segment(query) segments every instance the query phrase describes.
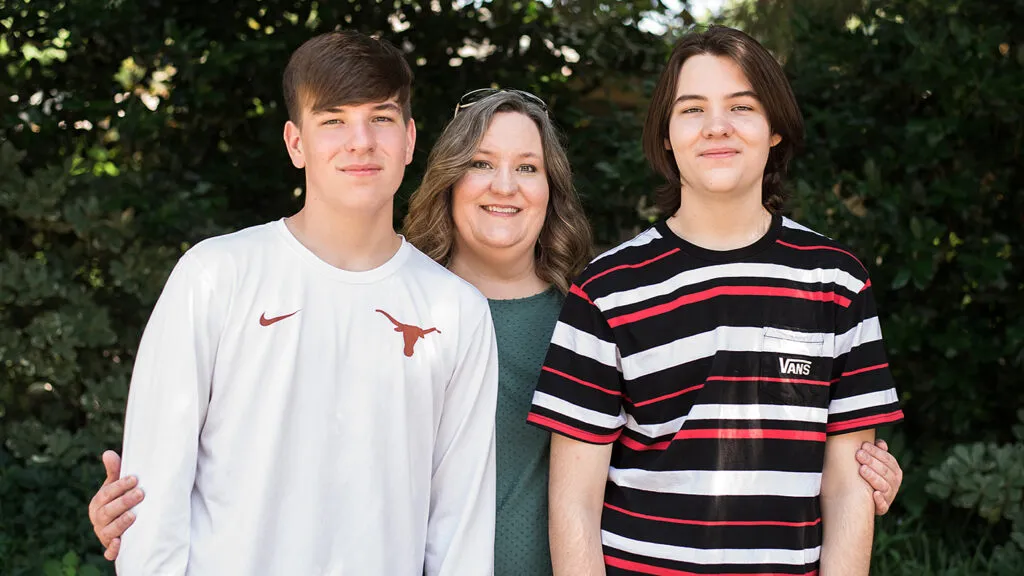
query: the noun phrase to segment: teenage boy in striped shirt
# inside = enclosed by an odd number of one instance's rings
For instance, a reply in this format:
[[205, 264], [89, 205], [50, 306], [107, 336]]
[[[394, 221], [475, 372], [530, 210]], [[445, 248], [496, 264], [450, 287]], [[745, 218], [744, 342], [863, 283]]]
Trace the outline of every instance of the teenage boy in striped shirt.
[[873, 440], [875, 426], [902, 419], [885, 355], [869, 277], [859, 259], [837, 243], [779, 215], [785, 169], [802, 138], [802, 117], [780, 65], [754, 39], [734, 29], [715, 27], [680, 40], [656, 89], [644, 132], [644, 153], [667, 182], [657, 200], [667, 219], [593, 261], [573, 286], [557, 323], [528, 421], [552, 431], [550, 486], [551, 551], [556, 575], [627, 574], [694, 574], [867, 575], [874, 524], [871, 489], [860, 479], [854, 455], [863, 442]]

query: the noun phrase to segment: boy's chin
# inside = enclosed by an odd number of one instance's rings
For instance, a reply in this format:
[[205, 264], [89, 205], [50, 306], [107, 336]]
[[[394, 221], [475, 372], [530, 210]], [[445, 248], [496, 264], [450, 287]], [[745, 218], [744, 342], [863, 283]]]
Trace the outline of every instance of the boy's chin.
[[739, 189], [737, 181], [714, 181], [706, 183], [705, 190], [708, 194], [726, 196], [735, 196]]

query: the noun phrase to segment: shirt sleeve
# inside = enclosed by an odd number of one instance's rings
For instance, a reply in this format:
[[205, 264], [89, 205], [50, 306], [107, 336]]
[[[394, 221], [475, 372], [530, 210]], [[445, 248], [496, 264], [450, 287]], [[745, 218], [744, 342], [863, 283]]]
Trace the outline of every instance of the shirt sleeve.
[[618, 438], [626, 421], [623, 406], [623, 386], [619, 351], [612, 330], [603, 314], [583, 290], [574, 285], [567, 296], [554, 331], [533, 398], [527, 421], [541, 428], [581, 441], [596, 444], [610, 444]]
[[879, 320], [869, 278], [858, 293], [851, 299], [849, 306], [837, 312], [835, 346], [827, 430], [828, 435], [848, 433], [902, 420], [903, 416], [884, 348]]
[[147, 498], [136, 507], [137, 520], [124, 534], [116, 566], [119, 575], [185, 575], [190, 543], [190, 502], [196, 467], [199, 436], [208, 409], [215, 349], [219, 334], [211, 305], [212, 285], [196, 257], [190, 251], [181, 258], [170, 275], [145, 329], [136, 356], [127, 404], [124, 433], [122, 475], [136, 475]]
[[496, 486], [495, 423], [498, 381], [498, 359], [493, 324], [486, 302], [479, 298], [480, 312], [465, 315], [478, 321], [461, 335], [456, 369], [446, 388], [443, 409], [435, 442], [424, 572], [425, 576], [489, 575], [493, 573]]

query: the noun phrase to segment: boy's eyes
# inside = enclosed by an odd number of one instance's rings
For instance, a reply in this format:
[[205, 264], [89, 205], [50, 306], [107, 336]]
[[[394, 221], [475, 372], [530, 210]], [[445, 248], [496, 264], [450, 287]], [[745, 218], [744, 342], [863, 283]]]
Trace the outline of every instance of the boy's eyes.
[[[731, 107], [730, 110], [733, 111], [749, 112], [754, 110], [753, 106], [748, 105], [744, 104], [738, 104]], [[689, 107], [681, 110], [680, 113], [685, 114], [699, 113], [704, 110], [700, 107]]]
[[[377, 116], [372, 119], [373, 122], [390, 123], [395, 122], [394, 118], [387, 116]], [[336, 118], [330, 118], [321, 122], [321, 125], [337, 125], [344, 124], [343, 120]]]

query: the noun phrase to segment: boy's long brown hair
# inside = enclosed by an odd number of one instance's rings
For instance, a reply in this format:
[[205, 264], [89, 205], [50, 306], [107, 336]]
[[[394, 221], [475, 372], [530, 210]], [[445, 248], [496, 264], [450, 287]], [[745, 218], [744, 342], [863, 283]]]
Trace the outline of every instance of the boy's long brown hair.
[[666, 150], [665, 143], [669, 137], [669, 122], [675, 102], [677, 83], [683, 64], [692, 56], [705, 54], [730, 58], [740, 67], [766, 111], [771, 132], [782, 137], [781, 142], [770, 149], [763, 176], [762, 191], [762, 204], [774, 214], [782, 209], [786, 195], [783, 184], [789, 161], [803, 143], [803, 120], [793, 92], [781, 66], [763, 46], [750, 36], [738, 30], [722, 26], [711, 26], [705, 31], [688, 33], [677, 43], [660, 78], [652, 98], [642, 137], [644, 153], [652, 167], [667, 182], [657, 191], [656, 204], [663, 217], [671, 216], [679, 209], [681, 201], [681, 178], [672, 150]]

